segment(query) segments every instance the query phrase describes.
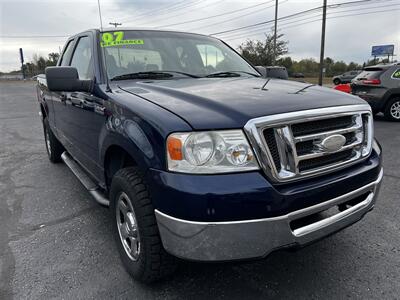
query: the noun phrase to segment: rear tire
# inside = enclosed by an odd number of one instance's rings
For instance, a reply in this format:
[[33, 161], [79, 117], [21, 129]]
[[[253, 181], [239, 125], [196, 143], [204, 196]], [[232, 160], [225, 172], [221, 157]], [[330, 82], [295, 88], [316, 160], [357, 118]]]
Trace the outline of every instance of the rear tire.
[[58, 140], [53, 133], [49, 125], [48, 120], [46, 117], [43, 121], [43, 125], [45, 142], [47, 152], [49, 160], [53, 163], [58, 163], [62, 161], [61, 156], [62, 154], [65, 150], [61, 143]]
[[124, 266], [130, 275], [137, 280], [146, 283], [154, 282], [171, 274], [176, 270], [176, 259], [165, 251], [162, 244], [153, 207], [146, 184], [135, 167], [130, 167], [119, 170], [114, 176], [112, 180], [110, 192], [110, 207], [113, 226], [113, 232], [119, 253]]
[[400, 122], [400, 97], [396, 97], [391, 99], [390, 99], [385, 108], [384, 115], [387, 120], [391, 121], [395, 121]]

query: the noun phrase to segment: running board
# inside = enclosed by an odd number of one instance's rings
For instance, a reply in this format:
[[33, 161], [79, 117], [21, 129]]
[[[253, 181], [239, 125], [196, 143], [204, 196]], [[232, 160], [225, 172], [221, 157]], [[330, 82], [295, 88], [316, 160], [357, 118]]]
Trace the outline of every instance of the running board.
[[83, 169], [67, 152], [62, 152], [64, 153], [60, 156], [64, 162], [70, 169], [73, 173], [80, 181], [84, 187], [88, 190], [95, 200], [95, 201], [104, 206], [109, 206], [109, 201], [104, 195], [101, 190], [96, 184], [86, 173]]

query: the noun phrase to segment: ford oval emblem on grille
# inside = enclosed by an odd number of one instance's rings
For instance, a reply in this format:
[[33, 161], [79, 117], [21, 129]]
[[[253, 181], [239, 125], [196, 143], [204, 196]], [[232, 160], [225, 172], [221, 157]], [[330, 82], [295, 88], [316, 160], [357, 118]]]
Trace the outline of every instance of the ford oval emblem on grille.
[[333, 134], [335, 135], [331, 135], [323, 139], [321, 143], [318, 146], [324, 150], [331, 152], [334, 152], [339, 150], [344, 146], [346, 142], [346, 138], [342, 135], [338, 134]]

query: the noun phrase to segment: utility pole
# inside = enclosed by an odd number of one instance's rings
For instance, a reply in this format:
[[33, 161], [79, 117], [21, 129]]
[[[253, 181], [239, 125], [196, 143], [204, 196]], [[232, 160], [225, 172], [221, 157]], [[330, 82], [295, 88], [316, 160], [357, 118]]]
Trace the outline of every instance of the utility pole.
[[121, 26], [123, 24], [121, 23], [113, 22], [109, 22], [109, 24], [115, 26], [113, 27], [117, 28], [117, 26]]
[[320, 57], [319, 74], [319, 78], [318, 83], [321, 87], [323, 82], [324, 60], [325, 40], [326, 20], [327, 0], [323, 0], [323, 14], [322, 25], [321, 42]]
[[277, 54], [276, 55], [277, 50], [276, 48], [277, 32], [277, 28], [278, 10], [278, 0], [276, 0], [275, 5], [275, 13], [274, 30], [274, 47], [273, 52], [274, 50], [273, 59], [273, 63], [275, 66], [276, 62], [276, 58]]
[[23, 78], [24, 80], [25, 78], [25, 73], [24, 60], [23, 49], [21, 48], [19, 48], [20, 59], [21, 65], [21, 70]]

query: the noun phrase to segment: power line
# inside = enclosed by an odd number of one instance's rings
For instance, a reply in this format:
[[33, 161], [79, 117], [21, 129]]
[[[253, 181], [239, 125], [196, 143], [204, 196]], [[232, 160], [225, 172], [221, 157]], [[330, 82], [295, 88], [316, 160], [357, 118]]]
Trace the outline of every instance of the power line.
[[[210, 35], [219, 35], [230, 32], [238, 31], [244, 29], [258, 26], [268, 24], [275, 21], [275, 19], [271, 19], [273, 20], [270, 20], [253, 24], [239, 27], [219, 32], [213, 33]], [[307, 14], [311, 12], [317, 11], [322, 9], [323, 7], [324, 6], [321, 6], [317, 7], [291, 14], [277, 19], [279, 20], [283, 20], [291, 18], [297, 16]], [[351, 5], [359, 3], [364, 3], [374, 1], [378, 1], [376, 0], [357, 0], [359, 1], [354, 1], [346, 2], [335, 4], [328, 5], [327, 8], [334, 8], [346, 5]]]
[[[290, 20], [283, 21], [283, 23], [281, 23], [281, 27], [283, 24], [283, 26], [291, 24], [295, 24], [299, 22], [316, 18], [318, 19], [312, 21], [314, 22], [322, 20], [320, 19], [321, 13], [318, 13], [318, 14], [313, 16], [302, 18], [301, 19], [288, 22]], [[359, 8], [355, 9], [358, 11], [374, 9], [379, 8], [391, 7], [400, 5], [400, 4], [392, 4], [390, 5], [383, 5], [371, 7]], [[265, 28], [253, 28], [255, 29], [251, 29], [245, 30], [246, 34], [253, 33], [258, 33], [265, 32]], [[246, 35], [242, 32], [236, 32], [232, 33], [228, 33], [227, 37], [224, 33], [224, 38], [230, 38], [238, 36], [244, 36]], [[347, 12], [352, 12], [356, 10], [354, 9], [347, 9], [349, 10], [345, 10], [330, 12], [328, 12], [328, 15], [339, 14]], [[393, 0], [389, 0], [387, 1], [391, 1]], [[317, 13], [317, 11], [313, 12]], [[297, 18], [301, 16], [296, 17]]]
[[[361, 8], [356, 9], [357, 11], [370, 10], [370, 9], [383, 8], [389, 7], [400, 6], [400, 4], [393, 4], [389, 5], [384, 5], [371, 7]], [[303, 21], [312, 19], [320, 16], [322, 14], [318, 14], [320, 15], [305, 18], [298, 20], [284, 23], [283, 25], [287, 25], [300, 22]], [[342, 13], [351, 12], [355, 11], [355, 9], [350, 9], [352, 10], [347, 10], [331, 12], [328, 12], [328, 15], [338, 14]], [[314, 20], [313, 20], [310, 22], [309, 23], [317, 21], [320, 21], [319, 17], [318, 19]], [[283, 27], [285, 28], [289, 28], [293, 26], [286, 26], [288, 27]], [[308, 22], [304, 23], [305, 24]]]
[[154, 9], [148, 12], [145, 12], [141, 14], [135, 16], [131, 16], [126, 18], [121, 19], [121, 21], [126, 21], [126, 23], [130, 23], [135, 21], [130, 21], [133, 19], [137, 20], [138, 19], [142, 19], [145, 17], [149, 16], [153, 17], [155, 13], [159, 12], [158, 13], [158, 15], [163, 15], [168, 14], [172, 11], [177, 11], [190, 6], [196, 3], [203, 1], [204, 0], [195, 0], [187, 1], [189, 0], [184, 0], [173, 4], [162, 7], [158, 9]]
[[[396, 9], [390, 9], [378, 11], [359, 13], [357, 13], [344, 15], [329, 17], [326, 18], [328, 19], [334, 19], [348, 17], [364, 15], [367, 15], [379, 13], [390, 12], [399, 11], [400, 9], [400, 8]], [[281, 32], [286, 29], [300, 26], [316, 22], [320, 22], [322, 20], [320, 19], [316, 19], [318, 20], [314, 20], [296, 24], [288, 26], [281, 27], [279, 31]], [[231, 41], [243, 38], [244, 37], [251, 37], [265, 32], [265, 29], [264, 32], [259, 32], [248, 35], [248, 34], [231, 38], [225, 39], [227, 41]]]
[[[176, 19], [176, 18], [187, 14], [187, 12], [185, 10], [184, 12], [172, 15], [165, 18], [153, 20], [151, 20], [152, 24], [154, 22], [158, 22], [172, 19]], [[192, 4], [192, 6], [196, 6], [196, 9], [196, 10], [201, 9], [202, 9], [205, 7], [209, 8], [209, 7], [217, 5], [227, 0], [220, 0], [218, 1], [214, 1], [213, 3], [200, 6], [197, 6], [199, 4], [197, 3]], [[154, 28], [156, 28], [165, 27], [170, 25], [162, 25], [160, 26]], [[179, 10], [175, 10], [175, 11], [179, 11], [182, 9], [177, 9]], [[145, 24], [147, 23], [143, 23], [141, 24]], [[204, 5], [204, 2], [203, 3]]]
[[242, 11], [257, 7], [265, 5], [270, 3], [274, 1], [275, 0], [271, 0], [266, 2], [265, 2], [250, 6], [244, 8], [238, 9], [223, 13], [207, 17], [200, 18], [182, 22], [178, 23], [170, 24], [165, 25], [165, 27], [172, 26], [187, 24], [201, 21], [219, 17], [221, 16], [233, 14], [237, 12], [242, 12]]
[[[68, 38], [74, 34], [68, 35], [13, 35], [0, 35], [0, 38], [9, 39], [31, 39], [54, 38]], [[361, 4], [365, 4], [373, 2], [390, 2], [394, 0], [363, 0], [361, 1], [357, 1], [347, 2], [336, 4], [328, 5], [328, 8], [335, 8], [339, 6], [348, 5], [356, 5], [357, 3]], [[293, 19], [298, 18], [302, 16], [307, 12], [312, 13], [317, 13], [320, 7], [316, 7], [308, 10], [303, 11], [290, 15], [284, 17], [278, 18], [278, 20], [287, 19]], [[295, 23], [304, 20], [314, 18], [320, 16], [320, 12], [319, 15], [281, 24], [284, 25]], [[384, 6], [379, 6], [364, 8], [360, 8], [356, 10], [363, 10], [379, 8], [388, 7], [389, 5]], [[238, 34], [243, 35], [243, 33], [236, 32], [228, 34], [227, 38], [231, 38]], [[328, 15], [346, 12], [350, 12], [354, 10], [345, 10], [347, 11], [328, 12]], [[265, 31], [265, 29], [256, 28], [245, 30], [248, 31]], [[306, 24], [318, 21], [320, 21], [320, 19], [309, 22], [301, 23], [302, 24]], [[260, 23], [273, 23], [274, 19], [272, 20]], [[329, 17], [326, 19], [331, 19], [343, 16], [337, 16], [335, 17]], [[285, 29], [293, 26], [288, 26], [280, 29]], [[391, 6], [396, 6], [400, 4], [394, 4]], [[382, 12], [387, 12], [385, 11], [379, 11]], [[368, 12], [371, 13], [376, 13], [374, 12]], [[298, 25], [295, 24], [293, 27]], [[396, 11], [395, 9], [391, 11]], [[366, 12], [362, 14], [367, 14]], [[360, 13], [356, 15], [361, 15]], [[347, 16], [352, 16], [351, 14]], [[254, 24], [250, 26], [253, 27]], [[230, 32], [233, 30], [229, 30]]]
[[[396, 8], [398, 9], [391, 9], [376, 11], [360, 13], [356, 13], [352, 14], [344, 15], [329, 17], [326, 18], [328, 19], [334, 19], [348, 17], [354, 16], [367, 15], [379, 13], [390, 12], [399, 11], [400, 9], [400, 8]], [[308, 24], [318, 21], [321, 21], [319, 20], [315, 20], [307, 22], [306, 22], [289, 26], [281, 28], [282, 30], [297, 26]]]
[[[200, 29], [205, 29], [203, 28], [214, 26], [233, 21], [230, 19], [228, 20], [226, 20], [214, 23], [208, 24], [204, 26], [197, 27], [189, 29], [187, 30], [194, 31]], [[276, 5], [272, 5], [261, 9], [254, 12], [247, 13], [242, 15], [236, 16], [235, 19], [236, 20], [240, 18], [258, 13], [263, 12], [263, 11], [273, 7]], [[284, 0], [280, 3], [282, 4], [288, 1], [289, 0]]]

